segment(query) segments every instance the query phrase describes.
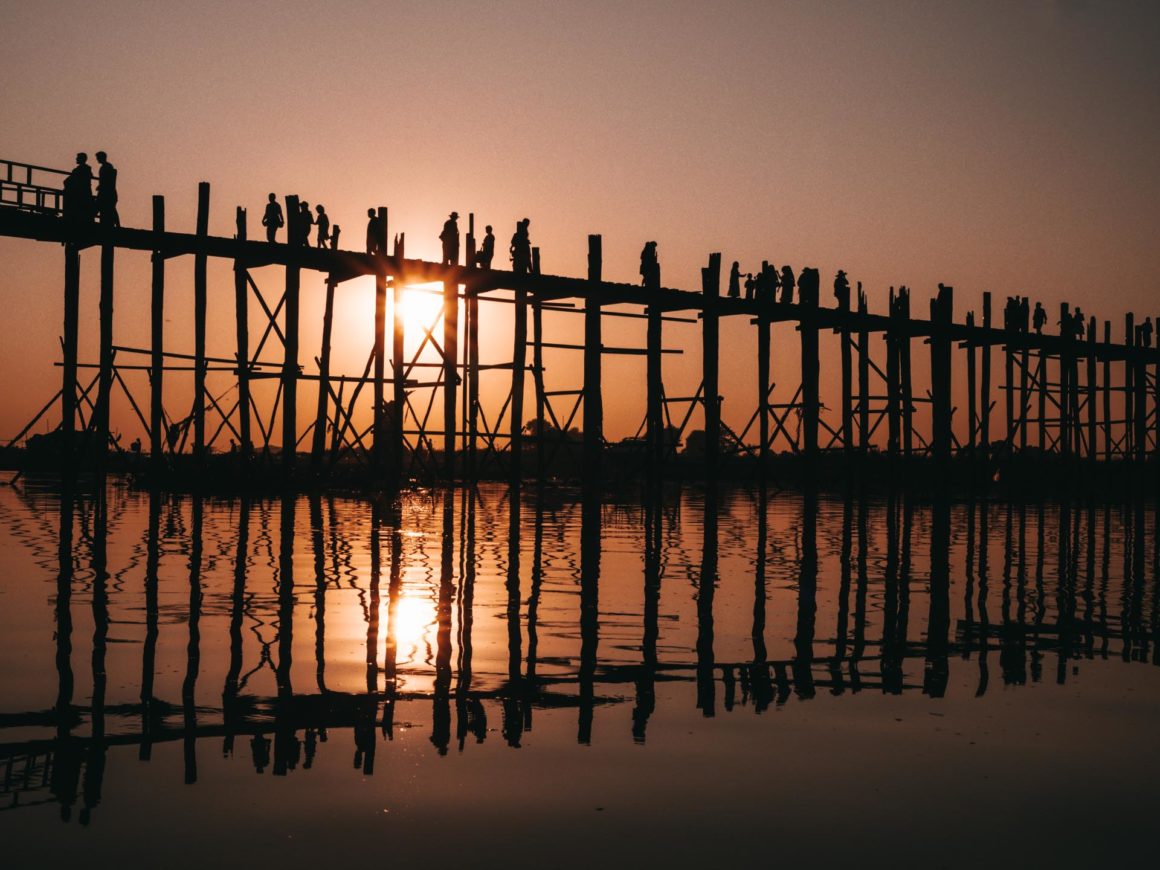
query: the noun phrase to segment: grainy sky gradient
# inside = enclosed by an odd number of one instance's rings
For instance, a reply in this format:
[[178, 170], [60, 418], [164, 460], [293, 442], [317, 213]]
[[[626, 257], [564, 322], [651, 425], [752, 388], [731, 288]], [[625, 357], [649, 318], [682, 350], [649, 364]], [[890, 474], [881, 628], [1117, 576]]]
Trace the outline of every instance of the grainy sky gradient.
[[[1142, 2], [808, 3], [428, 3], [0, 2], [0, 157], [68, 168], [74, 151], [105, 149], [120, 171], [122, 221], [147, 226], [150, 194], [166, 195], [170, 228], [192, 230], [198, 180], [213, 182], [211, 232], [231, 235], [234, 205], [248, 205], [254, 234], [266, 192], [295, 193], [326, 206], [352, 248], [361, 244], [366, 206], [389, 205], [392, 231], [407, 231], [409, 255], [436, 258], [440, 223], [452, 208], [495, 225], [502, 250], [515, 220], [527, 215], [547, 273], [584, 274], [587, 233], [603, 233], [607, 279], [636, 281], [641, 243], [658, 240], [665, 285], [695, 289], [708, 251], [752, 269], [763, 259], [821, 268], [825, 287], [838, 267], [866, 285], [873, 310], [883, 310], [889, 285], [909, 284], [918, 315], [938, 280], [956, 286], [956, 319], [978, 304], [982, 290], [1041, 298], [1053, 314], [1064, 299], [1122, 327], [1124, 311], [1160, 314], [1157, 200], [1160, 193], [1160, 5]], [[63, 261], [55, 245], [0, 239], [0, 293], [8, 336], [0, 353], [6, 386], [0, 433], [10, 437], [55, 390]], [[754, 403], [753, 330], [736, 318], [722, 328], [724, 419], [742, 426]], [[360, 374], [370, 347], [371, 288], [352, 281], [341, 293], [336, 369]], [[118, 258], [117, 341], [145, 345], [148, 338], [147, 255]], [[627, 435], [643, 416], [643, 359], [606, 361], [608, 434]], [[211, 264], [211, 354], [232, 355], [232, 287], [228, 264]], [[169, 347], [191, 350], [191, 262], [171, 262]], [[700, 376], [695, 327], [673, 326], [666, 340], [692, 352], [664, 360], [669, 395], [692, 393]], [[304, 284], [303, 360], [313, 372], [321, 282]], [[548, 359], [549, 379], [558, 388], [579, 385], [579, 355], [562, 353]], [[609, 343], [642, 344], [643, 325], [609, 327]], [[95, 316], [96, 263], [85, 262], [85, 317]], [[484, 359], [510, 358], [510, 339], [491, 330]], [[775, 359], [775, 380], [796, 383], [796, 363]], [[276, 297], [281, 275], [265, 269], [255, 279]], [[791, 357], [797, 338], [786, 327], [774, 337]], [[95, 323], [88, 321], [82, 348], [95, 360]], [[185, 385], [174, 375], [171, 412], [178, 416]], [[123, 403], [113, 410], [126, 432], [135, 434]]]

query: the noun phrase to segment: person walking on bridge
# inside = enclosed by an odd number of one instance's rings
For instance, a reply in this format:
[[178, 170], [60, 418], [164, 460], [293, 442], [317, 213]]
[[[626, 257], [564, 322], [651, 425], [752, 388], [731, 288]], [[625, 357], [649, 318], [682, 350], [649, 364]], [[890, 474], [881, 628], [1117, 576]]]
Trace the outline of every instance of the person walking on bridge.
[[530, 219], [525, 218], [517, 223], [516, 231], [511, 240], [510, 251], [513, 273], [518, 274], [529, 274], [531, 267], [531, 251], [529, 231]]
[[368, 208], [367, 213], [368, 217], [368, 221], [366, 233], [366, 253], [373, 254], [379, 253], [385, 255], [382, 236], [383, 232], [382, 224], [374, 208]]
[[118, 197], [117, 190], [117, 169], [108, 161], [106, 151], [97, 151], [95, 157], [100, 166], [98, 174], [98, 186], [96, 200], [97, 209], [102, 226], [119, 227], [120, 223], [117, 208]]
[[76, 154], [76, 164], [65, 180], [63, 186], [63, 212], [66, 220], [78, 224], [91, 222], [93, 218], [92, 173], [86, 153], [81, 152]]
[[439, 237], [442, 244], [442, 265], [458, 265], [460, 238], [459, 229], [457, 223], [458, 213], [453, 210], [445, 222]]
[[315, 222], [317, 229], [317, 248], [325, 248], [330, 238], [330, 221], [323, 205], [318, 204], [314, 207], [317, 214], [317, 218]]
[[495, 239], [492, 226], [488, 224], [485, 228], [485, 235], [482, 241], [481, 248], [477, 253], [475, 258], [477, 267], [484, 269], [490, 269], [494, 255], [495, 243]]
[[266, 227], [266, 236], [269, 243], [275, 243], [278, 229], [284, 226], [285, 222], [282, 206], [278, 202], [275, 193], [269, 193], [268, 198], [261, 224]]

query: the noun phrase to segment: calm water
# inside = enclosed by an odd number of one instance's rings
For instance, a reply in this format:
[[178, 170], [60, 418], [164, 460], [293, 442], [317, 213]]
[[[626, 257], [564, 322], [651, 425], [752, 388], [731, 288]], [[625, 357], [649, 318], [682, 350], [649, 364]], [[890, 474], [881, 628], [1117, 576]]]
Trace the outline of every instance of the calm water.
[[561, 495], [525, 493], [516, 521], [505, 488], [411, 493], [397, 505], [333, 498], [238, 502], [108, 490], [106, 517], [92, 501], [30, 487], [0, 489], [0, 852], [4, 866], [176, 866], [422, 861], [431, 866], [855, 862], [865, 865], [1088, 865], [1120, 859], [1155, 861], [1154, 826], [1160, 804], [1160, 597], [1157, 593], [1156, 505], [925, 504], [731, 491], [710, 511], [698, 491], [672, 492], [658, 513], [633, 505], [606, 505], [596, 519]]

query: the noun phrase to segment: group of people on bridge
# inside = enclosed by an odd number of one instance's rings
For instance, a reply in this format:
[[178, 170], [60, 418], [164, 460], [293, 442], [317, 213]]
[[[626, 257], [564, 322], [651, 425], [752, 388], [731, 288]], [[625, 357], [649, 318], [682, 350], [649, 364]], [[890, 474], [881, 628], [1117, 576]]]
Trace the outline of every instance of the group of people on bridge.
[[102, 226], [119, 227], [120, 223], [117, 207], [117, 170], [108, 160], [106, 152], [98, 151], [95, 156], [99, 166], [97, 178], [98, 185], [95, 197], [92, 189], [93, 171], [88, 162], [88, 155], [83, 152], [77, 153], [75, 166], [67, 175], [63, 184], [62, 212], [66, 220], [76, 224], [90, 224], [98, 218]]
[[[316, 204], [312, 216], [309, 203], [304, 200], [299, 202], [297, 214], [292, 215], [289, 223], [287, 244], [309, 248], [312, 229], [316, 228], [316, 247], [337, 249], [342, 228], [336, 223], [332, 229], [329, 216], [322, 204]], [[277, 231], [288, 224], [282, 207], [275, 193], [270, 192], [261, 223], [266, 229], [267, 242], [277, 243]]]

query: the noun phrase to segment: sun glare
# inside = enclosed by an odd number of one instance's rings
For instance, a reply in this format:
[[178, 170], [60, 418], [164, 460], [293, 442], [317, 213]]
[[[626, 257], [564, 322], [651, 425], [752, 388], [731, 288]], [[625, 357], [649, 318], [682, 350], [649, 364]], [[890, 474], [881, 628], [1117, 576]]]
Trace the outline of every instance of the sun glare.
[[440, 282], [419, 284], [409, 284], [405, 286], [401, 304], [405, 324], [408, 332], [431, 328], [441, 313], [443, 305], [443, 287]]

